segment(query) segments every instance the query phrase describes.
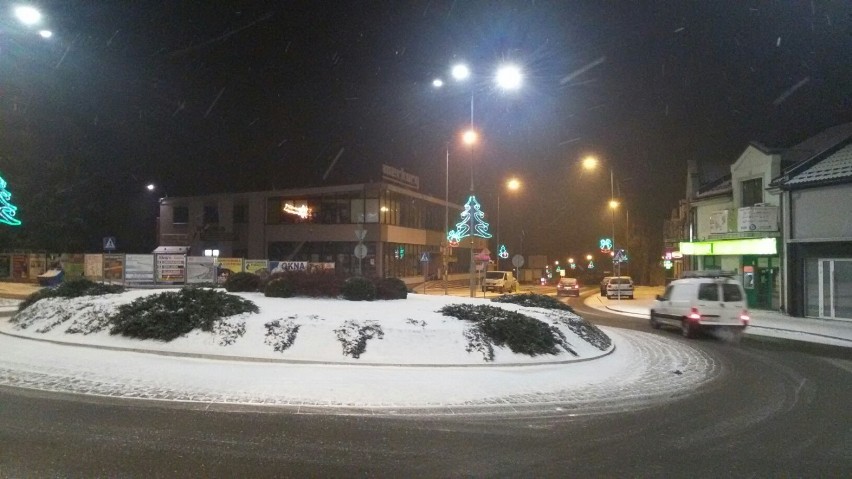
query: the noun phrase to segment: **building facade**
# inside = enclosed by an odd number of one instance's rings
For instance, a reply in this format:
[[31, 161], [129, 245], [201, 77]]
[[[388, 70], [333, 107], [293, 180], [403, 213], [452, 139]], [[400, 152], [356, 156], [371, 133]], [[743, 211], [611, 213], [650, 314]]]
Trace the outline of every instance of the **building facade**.
[[779, 195], [767, 190], [768, 185], [780, 172], [781, 156], [757, 144], [750, 144], [730, 168], [730, 174], [699, 187], [691, 201], [690, 240], [679, 243], [679, 251], [688, 261], [688, 270], [721, 270], [734, 272], [745, 289], [749, 307], [757, 309], [778, 309], [782, 302], [779, 214]]
[[732, 166], [730, 174], [702, 184], [698, 181], [697, 168], [692, 164], [687, 181], [687, 197], [666, 223], [665, 254], [682, 259], [678, 265], [683, 271], [720, 269], [734, 272], [746, 289], [749, 308], [780, 310], [794, 316], [839, 320], [852, 320], [852, 122], [830, 128], [789, 148], [771, 150], [755, 143], [749, 145]]
[[840, 134], [811, 150], [814, 154], [785, 171], [783, 175], [775, 179], [771, 186], [780, 193], [782, 201], [783, 242], [787, 299], [784, 306], [791, 315], [828, 319], [852, 320], [852, 123], [834, 129]]
[[[348, 274], [378, 275], [384, 277], [439, 277], [443, 269], [442, 249], [446, 242], [447, 222], [457, 222], [461, 206], [388, 182], [336, 186], [161, 199], [158, 223], [159, 246], [185, 246], [193, 256], [215, 251], [222, 257], [334, 263], [336, 270]], [[468, 272], [470, 255], [469, 247], [453, 248], [448, 257], [448, 274]], [[471, 246], [475, 249], [484, 248], [484, 241], [477, 237]], [[462, 246], [472, 244], [466, 240]]]

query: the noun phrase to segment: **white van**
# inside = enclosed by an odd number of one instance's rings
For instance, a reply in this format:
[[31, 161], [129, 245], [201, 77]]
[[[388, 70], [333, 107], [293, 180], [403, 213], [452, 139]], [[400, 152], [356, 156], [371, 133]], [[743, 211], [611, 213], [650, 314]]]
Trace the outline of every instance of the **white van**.
[[750, 318], [746, 307], [745, 294], [743, 287], [731, 277], [733, 273], [714, 271], [691, 272], [693, 277], [672, 281], [667, 287], [663, 295], [658, 295], [650, 311], [650, 325], [657, 330], [664, 324], [679, 327], [686, 338], [695, 337], [701, 330], [728, 330], [739, 336], [748, 325]]
[[518, 283], [511, 271], [487, 271], [484, 278], [483, 291], [499, 291], [500, 293], [509, 292], [516, 292], [518, 289]]

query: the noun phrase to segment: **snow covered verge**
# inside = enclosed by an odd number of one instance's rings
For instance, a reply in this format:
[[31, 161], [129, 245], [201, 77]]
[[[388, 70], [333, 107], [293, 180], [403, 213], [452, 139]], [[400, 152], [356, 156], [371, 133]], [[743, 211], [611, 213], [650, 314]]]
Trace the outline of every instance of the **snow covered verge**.
[[[484, 299], [410, 294], [408, 299], [364, 302], [335, 299], [300, 298], [268, 298], [259, 293], [231, 293], [256, 303], [260, 312], [236, 315], [217, 321], [211, 333], [197, 330], [169, 342], [136, 339], [110, 334], [106, 320], [122, 305], [164, 290], [131, 290], [124, 293], [74, 298], [49, 298], [40, 300], [9, 320], [0, 321], [0, 331], [9, 334], [68, 343], [161, 352], [213, 356], [293, 361], [356, 364], [441, 365], [530, 364], [590, 359], [610, 354], [615, 346], [604, 333], [571, 312], [493, 302]], [[474, 324], [439, 312], [446, 306], [459, 304], [484, 305], [502, 308], [541, 321], [555, 331], [561, 339], [557, 354], [527, 355], [514, 353], [506, 346], [492, 345], [493, 361], [481, 349], [481, 335], [476, 334]]]

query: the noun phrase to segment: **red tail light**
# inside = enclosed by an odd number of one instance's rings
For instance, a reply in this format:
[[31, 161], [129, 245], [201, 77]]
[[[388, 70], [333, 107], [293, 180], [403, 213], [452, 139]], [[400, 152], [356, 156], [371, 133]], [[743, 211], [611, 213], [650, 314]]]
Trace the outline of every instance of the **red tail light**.
[[690, 314], [688, 315], [688, 319], [696, 321], [700, 320], [701, 316], [697, 308], [692, 307], [691, 310]]
[[745, 326], [750, 322], [750, 317], [747, 310], [744, 309], [741, 313], [739, 317], [740, 321], [741, 320]]

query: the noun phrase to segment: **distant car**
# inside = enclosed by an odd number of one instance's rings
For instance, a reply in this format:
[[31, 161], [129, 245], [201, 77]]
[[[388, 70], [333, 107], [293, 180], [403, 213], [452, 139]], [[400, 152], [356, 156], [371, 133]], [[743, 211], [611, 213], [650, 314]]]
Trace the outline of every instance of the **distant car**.
[[658, 295], [650, 310], [650, 325], [657, 330], [664, 324], [679, 327], [684, 337], [691, 338], [703, 330], [726, 330], [738, 336], [748, 326], [750, 319], [746, 306], [744, 288], [736, 280], [719, 272], [695, 272], [693, 277], [672, 281], [667, 287], [663, 295]]
[[561, 278], [557, 284], [557, 296], [567, 295], [568, 296], [575, 296], [579, 297], [580, 288], [579, 281], [575, 278]]
[[605, 297], [606, 293], [606, 288], [608, 281], [613, 277], [609, 276], [606, 276], [608, 277], [604, 277], [600, 283], [600, 295]]
[[619, 276], [617, 277], [611, 277], [607, 283], [606, 288], [606, 298], [619, 298], [634, 299], [634, 285], [631, 277], [627, 276]]

